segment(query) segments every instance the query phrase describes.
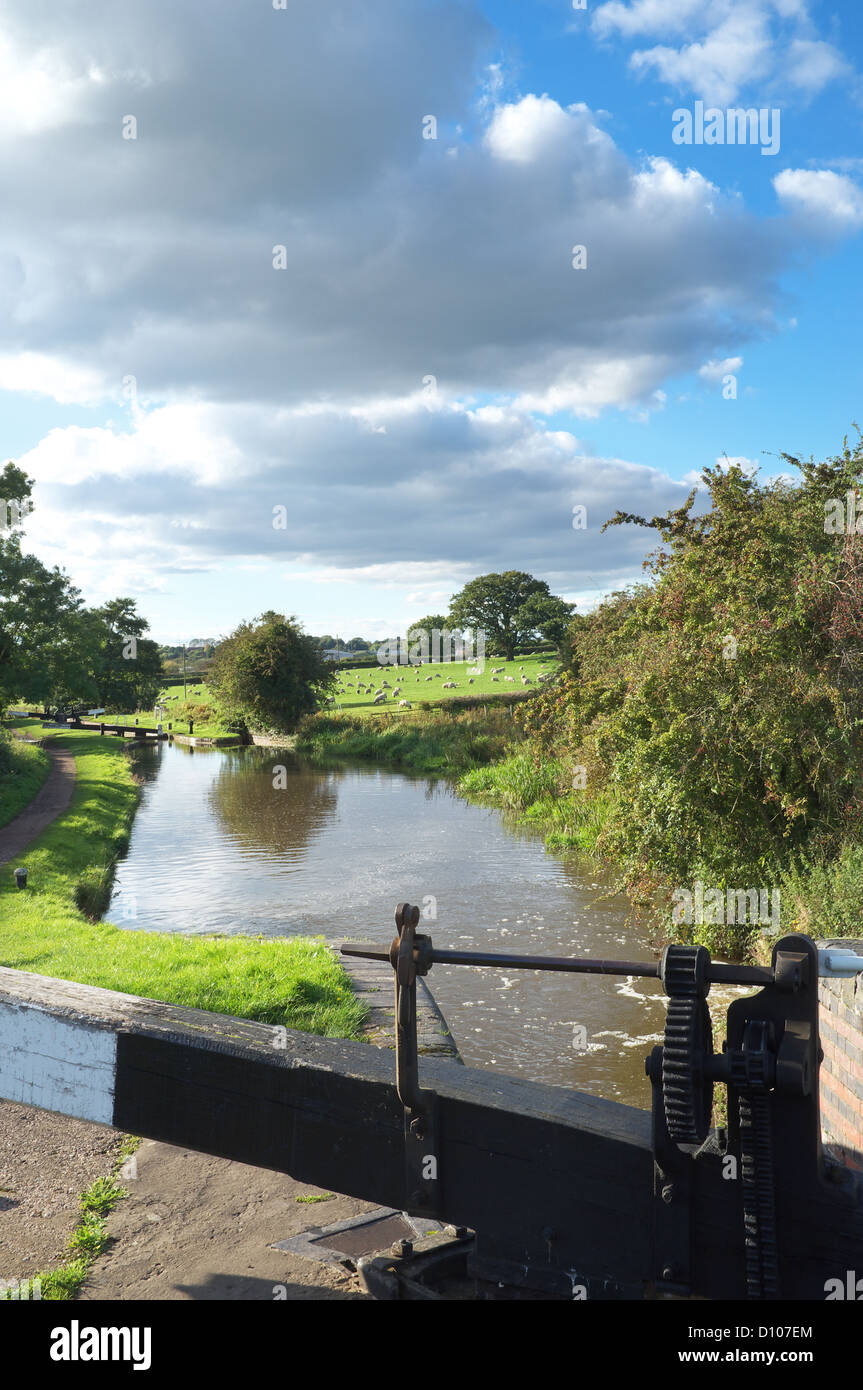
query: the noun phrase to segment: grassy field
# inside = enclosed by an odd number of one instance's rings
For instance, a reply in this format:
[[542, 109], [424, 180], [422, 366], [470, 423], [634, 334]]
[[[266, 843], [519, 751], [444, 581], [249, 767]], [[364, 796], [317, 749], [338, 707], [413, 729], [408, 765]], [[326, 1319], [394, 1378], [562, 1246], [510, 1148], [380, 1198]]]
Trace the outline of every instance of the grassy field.
[[[177, 920], [178, 935], [125, 930], [97, 920], [107, 901], [116, 858], [125, 852], [139, 794], [124, 744], [95, 734], [70, 731], [56, 735], [56, 746], [68, 748], [75, 756], [78, 776], [71, 806], [20, 859], [0, 868], [0, 965], [333, 1037], [358, 1037], [364, 1013], [338, 961], [320, 940], [196, 937], [179, 934], [185, 924]], [[28, 889], [15, 889], [13, 871], [17, 862], [28, 865]], [[38, 721], [18, 721], [17, 727], [40, 728]]]
[[25, 808], [44, 784], [50, 771], [50, 759], [44, 751], [36, 746], [15, 741], [11, 747], [11, 767], [8, 773], [0, 774], [0, 827], [5, 826]]
[[[341, 668], [338, 673], [338, 685], [331, 693], [332, 703], [324, 707], [375, 718], [383, 711], [400, 715], [408, 712], [398, 702], [404, 698], [414, 707], [456, 698], [487, 696], [491, 700], [497, 695], [536, 688], [539, 673], [556, 671], [557, 663], [553, 655], [520, 657], [512, 662], [488, 658], [482, 673], [470, 662], [428, 664], [420, 668], [406, 667]], [[187, 688], [186, 699], [181, 682], [166, 685], [159, 694], [163, 705], [162, 723], [165, 730], [170, 722], [175, 733], [188, 734], [190, 716], [194, 722], [194, 737], [223, 738], [232, 735], [217, 698], [205, 685]], [[157, 722], [152, 710], [137, 714], [140, 727], [155, 728]], [[133, 712], [105, 717], [114, 721], [134, 723], [137, 715]], [[385, 680], [386, 701], [376, 705], [374, 701], [375, 692], [381, 689]], [[450, 683], [454, 689], [443, 688]]]
[[[491, 699], [504, 693], [536, 687], [539, 672], [555, 672], [558, 664], [552, 655], [520, 657], [509, 663], [499, 659], [487, 659], [482, 674], [473, 662], [454, 662], [430, 664], [421, 667], [347, 668], [339, 672], [339, 687], [332, 692], [335, 703], [328, 708], [376, 715], [382, 710], [399, 712], [399, 699], [405, 699], [413, 706], [455, 698], [487, 696]], [[374, 705], [374, 693], [381, 689], [384, 681], [388, 682], [386, 704]], [[453, 682], [455, 689], [443, 688]]]

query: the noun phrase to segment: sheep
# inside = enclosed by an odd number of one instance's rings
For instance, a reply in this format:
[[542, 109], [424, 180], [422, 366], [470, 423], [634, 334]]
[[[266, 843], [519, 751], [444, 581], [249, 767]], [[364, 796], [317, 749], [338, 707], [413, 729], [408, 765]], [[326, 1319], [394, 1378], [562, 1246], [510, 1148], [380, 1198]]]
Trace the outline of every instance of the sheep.
[[505, 668], [492, 668], [492, 677], [497, 676], [504, 673]]
[[395, 698], [401, 695], [401, 687], [397, 687], [392, 690], [392, 694], [393, 698]]
[[522, 675], [521, 680], [522, 684], [526, 686], [534, 682], [529, 677]]
[[412, 707], [409, 701], [405, 699], [401, 699], [399, 702], [399, 706], [407, 709], [411, 709]]
[[430, 682], [435, 678], [431, 675], [430, 675], [425, 678], [426, 682]]
[[386, 702], [387, 698], [386, 694], [382, 692], [381, 694], [375, 696], [373, 702], [376, 705], [378, 705]]
[[451, 681], [444, 683], [441, 688], [444, 689], [456, 689], [457, 687], [455, 683]]
[[497, 683], [499, 683], [499, 678], [496, 674], [491, 676], [491, 681]]
[[471, 685], [474, 683], [474, 679], [475, 678], [471, 677], [468, 680], [468, 684]]
[[509, 675], [505, 675], [504, 678], [505, 681], [514, 683], [515, 678], [514, 677]]

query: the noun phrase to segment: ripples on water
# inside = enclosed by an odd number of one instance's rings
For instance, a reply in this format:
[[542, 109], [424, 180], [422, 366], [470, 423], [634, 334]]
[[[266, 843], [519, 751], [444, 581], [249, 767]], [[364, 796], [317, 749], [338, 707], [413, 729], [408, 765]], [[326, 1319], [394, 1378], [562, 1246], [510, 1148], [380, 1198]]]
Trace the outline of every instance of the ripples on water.
[[[317, 768], [280, 749], [194, 750], [166, 744], [135, 753], [145, 785], [128, 856], [119, 866], [108, 921], [131, 928], [192, 933], [301, 934], [359, 938], [390, 943], [395, 904], [408, 899], [438, 913], [424, 925], [439, 946], [626, 959], [656, 959], [647, 941], [626, 923], [627, 901], [609, 893], [578, 857], [547, 855], [540, 835], [504, 825], [498, 813], [461, 801], [444, 782], [367, 767]], [[651, 1096], [642, 1061], [662, 1035], [665, 998], [654, 981], [437, 966], [428, 978], [467, 1064], [581, 1089], [648, 1108]], [[587, 1029], [587, 1050], [573, 1050], [575, 1028]]]

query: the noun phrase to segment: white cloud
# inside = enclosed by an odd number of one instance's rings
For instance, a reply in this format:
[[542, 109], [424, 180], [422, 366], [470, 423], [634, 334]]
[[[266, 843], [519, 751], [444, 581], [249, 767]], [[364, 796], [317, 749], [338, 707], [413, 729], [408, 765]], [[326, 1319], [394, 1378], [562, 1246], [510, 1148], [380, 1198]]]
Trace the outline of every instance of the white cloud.
[[741, 89], [765, 77], [770, 72], [772, 56], [771, 36], [766, 17], [755, 10], [746, 9], [731, 15], [702, 40], [687, 44], [678, 49], [662, 46], [636, 52], [631, 57], [631, 66], [637, 71], [653, 69], [662, 80], [676, 87], [688, 89], [713, 102], [725, 103], [733, 100]]
[[[683, 486], [657, 470], [585, 453], [566, 430], [549, 430], [517, 407], [469, 410], [455, 405], [430, 413], [417, 401], [412, 411], [393, 410], [384, 435], [370, 433], [359, 416], [336, 408], [308, 416], [266, 408], [198, 402], [192, 412], [170, 406], [141, 413], [128, 435], [105, 429], [57, 429], [17, 461], [36, 481], [36, 508], [26, 530], [31, 544], [46, 562], [64, 564], [86, 588], [101, 593], [107, 574], [115, 591], [144, 586], [156, 592], [178, 574], [255, 561], [291, 568], [287, 576], [325, 586], [353, 581], [422, 592], [485, 570], [516, 567], [566, 576], [566, 587], [610, 584], [637, 568], [647, 544], [635, 531], [600, 538], [600, 524], [623, 505], [652, 514], [679, 502]], [[573, 505], [588, 507], [588, 531], [572, 531]], [[288, 529], [273, 528], [273, 508], [287, 507]]]
[[[106, 72], [59, 124], [0, 145], [0, 182], [8, 192], [0, 236], [0, 359], [10, 382], [67, 400], [122, 399], [122, 378], [134, 374], [142, 401], [228, 400], [299, 409], [410, 398], [431, 374], [443, 399], [495, 393], [544, 409], [570, 409], [587, 419], [608, 408], [645, 409], [668, 375], [691, 369], [732, 332], [742, 341], [769, 325], [776, 290], [769, 271], [792, 249], [695, 171], [681, 171], [664, 159], [633, 165], [583, 104], [565, 108], [545, 94], [505, 99], [495, 74], [477, 118], [475, 75], [491, 31], [473, 4], [444, 0], [430, 12], [391, 0], [355, 15], [298, 1], [286, 12], [214, 8], [202, 48], [199, 20], [184, 7], [154, 0], [146, 18], [86, 0], [57, 28], [20, 0], [9, 0], [16, 51], [24, 62], [46, 53], [73, 72]], [[422, 141], [421, 117], [436, 111], [457, 144], [459, 159], [445, 158], [445, 142]], [[137, 114], [138, 140], [121, 139], [120, 114]], [[571, 266], [575, 244], [587, 246], [588, 270]], [[286, 271], [271, 266], [275, 245], [286, 246]], [[415, 75], [423, 70], [423, 108], [418, 113]]]
[[719, 382], [726, 374], [738, 372], [742, 368], [744, 359], [741, 355], [717, 360], [711, 360], [701, 366], [698, 370], [698, 374], [702, 379], [713, 382]]
[[774, 100], [778, 91], [810, 98], [832, 82], [850, 76], [853, 69], [835, 46], [817, 35], [805, 0], [715, 0], [709, 5], [700, 0], [635, 0], [629, 5], [615, 0], [597, 7], [592, 19], [593, 32], [600, 38], [679, 40], [677, 44], [662, 42], [632, 51], [629, 63], [636, 72], [650, 73], [677, 89], [689, 90], [702, 99], [722, 104], [733, 101], [742, 90], [760, 90]]
[[846, 232], [863, 228], [863, 190], [848, 177], [830, 170], [786, 169], [774, 177], [773, 183], [779, 199], [795, 217], [813, 226], [815, 230]]

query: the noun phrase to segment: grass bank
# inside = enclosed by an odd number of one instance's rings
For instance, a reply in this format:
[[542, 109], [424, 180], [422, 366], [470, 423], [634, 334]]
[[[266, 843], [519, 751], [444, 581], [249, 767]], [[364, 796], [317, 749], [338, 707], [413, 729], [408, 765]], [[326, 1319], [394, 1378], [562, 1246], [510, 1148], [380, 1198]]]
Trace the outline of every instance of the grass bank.
[[[69, 810], [44, 832], [24, 856], [0, 869], [0, 965], [332, 1037], [358, 1037], [364, 1014], [338, 961], [321, 940], [199, 937], [179, 935], [186, 923], [177, 920], [178, 935], [123, 929], [98, 920], [107, 903], [117, 858], [126, 852], [139, 794], [125, 745], [92, 733], [68, 731], [56, 735], [56, 745], [71, 750], [77, 765], [77, 782]], [[30, 869], [27, 890], [15, 889], [13, 869], [22, 862]]]
[[[0, 746], [0, 827], [5, 826], [26, 808], [47, 780], [51, 765], [49, 756], [40, 747], [15, 740], [6, 746]], [[3, 765], [8, 757], [8, 766]]]
[[552, 757], [536, 755], [525, 747], [512, 752], [491, 766], [474, 768], [461, 775], [458, 782], [458, 792], [467, 798], [496, 806], [538, 826], [545, 831], [547, 848], [554, 850], [577, 849], [594, 855], [598, 852], [598, 840], [612, 807], [612, 798], [599, 794], [588, 795], [586, 790], [573, 788], [571, 770]]
[[296, 741], [297, 751], [318, 758], [334, 757], [363, 759], [408, 768], [415, 771], [454, 777], [478, 765], [482, 766], [504, 757], [511, 745], [520, 735], [510, 708], [495, 708], [491, 702], [487, 710], [413, 711], [396, 714], [380, 713], [373, 719], [365, 715], [318, 713], [301, 720]]

